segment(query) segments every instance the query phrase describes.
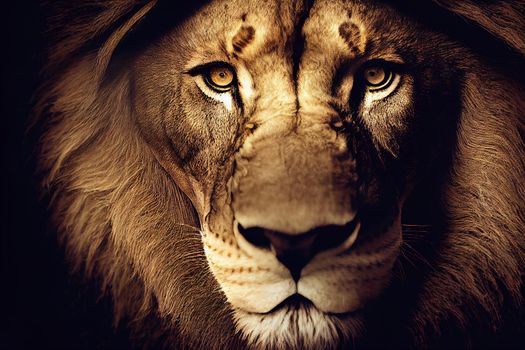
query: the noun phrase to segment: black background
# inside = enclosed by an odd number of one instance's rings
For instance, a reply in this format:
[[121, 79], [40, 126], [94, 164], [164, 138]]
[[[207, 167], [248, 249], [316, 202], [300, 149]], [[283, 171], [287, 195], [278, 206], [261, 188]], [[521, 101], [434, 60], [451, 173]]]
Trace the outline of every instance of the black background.
[[111, 307], [106, 299], [97, 300], [96, 287], [85, 288], [79, 279], [69, 274], [62, 251], [55, 242], [52, 230], [48, 229], [45, 218], [46, 209], [38, 200], [31, 156], [33, 139], [25, 137], [32, 96], [37, 84], [43, 55], [42, 50], [44, 43], [44, 12], [36, 0], [24, 1], [10, 1], [2, 4], [0, 56], [2, 60], [1, 86], [2, 150], [2, 179], [1, 260], [1, 310], [0, 349], [109, 349], [128, 348], [127, 335], [122, 329], [113, 330], [110, 311]]

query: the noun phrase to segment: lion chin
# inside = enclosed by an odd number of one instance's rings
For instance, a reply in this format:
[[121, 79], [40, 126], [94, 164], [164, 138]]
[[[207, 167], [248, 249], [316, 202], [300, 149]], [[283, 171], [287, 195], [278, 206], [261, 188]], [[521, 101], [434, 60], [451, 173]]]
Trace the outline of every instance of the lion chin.
[[363, 324], [359, 312], [343, 314], [326, 314], [300, 297], [294, 296], [286, 300], [286, 304], [277, 306], [271, 313], [265, 314], [250, 313], [236, 309], [233, 314], [238, 327], [245, 335], [249, 343], [256, 348], [267, 349], [280, 349], [284, 348], [307, 349], [334, 348], [343, 344], [351, 344], [352, 340], [358, 338], [362, 331]]
[[[47, 74], [35, 102], [35, 127], [40, 134], [37, 153], [42, 195], [50, 200], [50, 217], [75, 271], [82, 271], [113, 300], [116, 321], [128, 320], [138, 347], [158, 345], [180, 349], [286, 349], [415, 347], [466, 345], [496, 336], [506, 317], [522, 311], [522, 278], [525, 272], [525, 94], [516, 69], [525, 52], [518, 26], [501, 29], [498, 23], [518, 23], [516, 5], [505, 7], [507, 13], [465, 2], [474, 9], [471, 15], [450, 1], [429, 2], [429, 7], [460, 14], [480, 25], [475, 31], [450, 30], [412, 15], [411, 10], [380, 2], [341, 0], [287, 1], [211, 1], [192, 8], [183, 19], [172, 1], [106, 1], [95, 7], [92, 2], [53, 18], [57, 41], [50, 51]], [[471, 44], [460, 35], [472, 32], [482, 37]], [[488, 21], [492, 11], [503, 17], [501, 21]], [[446, 334], [460, 334], [461, 344]], [[86, 13], [76, 20], [68, 17], [75, 13]], [[456, 21], [459, 29], [470, 24]], [[510, 62], [502, 68], [494, 62]]]

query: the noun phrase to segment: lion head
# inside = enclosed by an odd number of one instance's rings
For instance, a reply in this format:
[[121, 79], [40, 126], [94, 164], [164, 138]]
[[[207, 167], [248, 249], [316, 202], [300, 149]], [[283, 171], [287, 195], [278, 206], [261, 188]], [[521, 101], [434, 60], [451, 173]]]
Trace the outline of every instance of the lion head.
[[[153, 318], [170, 346], [186, 348], [249, 346], [256, 348], [318, 348], [359, 344], [381, 333], [382, 318], [395, 323], [411, 344], [422, 344], [446, 322], [466, 328], [478, 317], [487, 317], [489, 329], [499, 324], [504, 304], [516, 311], [520, 301], [524, 260], [525, 184], [524, 130], [525, 95], [519, 82], [480, 53], [444, 31], [383, 2], [348, 1], [272, 2], [216, 0], [199, 7], [173, 26], [153, 25], [157, 16], [167, 17], [167, 4], [108, 1], [90, 23], [87, 15], [60, 34], [60, 44], [49, 58], [53, 73], [43, 86], [36, 111], [43, 129], [38, 164], [43, 176], [43, 191], [49, 194], [53, 220], [76, 267], [98, 280], [114, 300], [116, 317], [132, 319], [138, 331]], [[497, 21], [480, 22], [489, 32], [520, 50], [521, 40], [511, 33], [499, 31]], [[429, 226], [413, 226], [409, 213], [426, 211]]]

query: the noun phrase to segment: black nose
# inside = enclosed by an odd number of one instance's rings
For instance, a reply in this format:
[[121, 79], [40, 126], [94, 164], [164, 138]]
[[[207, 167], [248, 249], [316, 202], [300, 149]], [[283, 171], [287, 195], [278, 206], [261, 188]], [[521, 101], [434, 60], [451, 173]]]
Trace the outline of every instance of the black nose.
[[337, 247], [346, 240], [355, 229], [356, 219], [344, 226], [336, 225], [331, 225], [319, 227], [305, 233], [293, 235], [279, 232], [259, 227], [244, 228], [239, 224], [239, 232], [251, 243], [259, 247], [270, 249], [274, 252], [279, 261], [289, 269], [293, 278], [297, 282], [300, 277], [302, 268], [319, 252]]

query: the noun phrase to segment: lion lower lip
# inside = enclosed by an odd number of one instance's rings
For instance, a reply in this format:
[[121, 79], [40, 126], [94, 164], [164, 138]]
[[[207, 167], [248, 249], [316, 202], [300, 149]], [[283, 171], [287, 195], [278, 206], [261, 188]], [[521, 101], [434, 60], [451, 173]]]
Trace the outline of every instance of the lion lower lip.
[[[282, 301], [269, 311], [259, 314], [266, 315], [275, 313], [283, 308], [287, 308], [291, 310], [297, 310], [303, 308], [303, 309], [314, 308], [320, 311], [311, 300], [302, 295], [298, 293], [295, 293]], [[328, 312], [321, 312], [326, 315], [342, 317], [347, 316], [351, 314], [355, 314], [356, 310], [352, 311], [340, 313]]]
[[272, 309], [264, 314], [269, 314], [273, 313], [282, 308], [287, 307], [295, 308], [306, 307], [312, 307], [314, 306], [312, 302], [307, 298], [298, 293], [295, 293], [282, 301], [278, 304]]

